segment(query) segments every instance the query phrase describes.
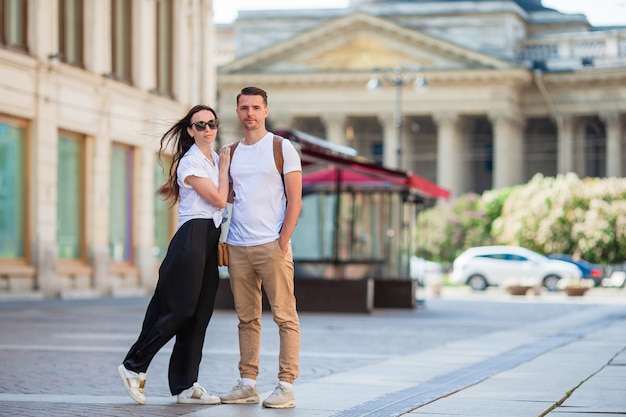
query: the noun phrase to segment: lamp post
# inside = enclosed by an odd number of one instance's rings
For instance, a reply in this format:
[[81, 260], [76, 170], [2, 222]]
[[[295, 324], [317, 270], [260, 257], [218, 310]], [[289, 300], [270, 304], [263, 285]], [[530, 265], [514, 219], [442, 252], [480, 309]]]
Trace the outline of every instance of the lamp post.
[[395, 67], [393, 68], [381, 69], [375, 68], [371, 77], [367, 84], [367, 88], [371, 91], [380, 90], [383, 81], [389, 84], [394, 88], [395, 96], [395, 101], [393, 117], [396, 131], [396, 161], [398, 169], [402, 169], [402, 95], [403, 87], [412, 82], [415, 89], [417, 90], [426, 88], [428, 84], [426, 80], [423, 68], [412, 69], [412, 68]]

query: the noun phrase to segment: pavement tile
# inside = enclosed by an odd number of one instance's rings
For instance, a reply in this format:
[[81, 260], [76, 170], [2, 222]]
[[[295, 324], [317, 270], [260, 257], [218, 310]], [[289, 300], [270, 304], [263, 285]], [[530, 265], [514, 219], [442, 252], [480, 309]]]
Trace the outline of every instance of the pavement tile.
[[[383, 417], [401, 415], [392, 410], [403, 409], [402, 415], [449, 417], [523, 417], [541, 416], [573, 390], [572, 395], [547, 415], [557, 417], [623, 416], [626, 412], [626, 293], [609, 293], [605, 300], [597, 290], [582, 299], [570, 300], [560, 294], [525, 297], [522, 301], [491, 291], [479, 295], [459, 292], [450, 298], [446, 287], [441, 299], [429, 300], [417, 311], [377, 310], [368, 315], [336, 314], [301, 314], [302, 336], [301, 374], [296, 383], [296, 409], [267, 410], [258, 405], [189, 406], [176, 404], [167, 387], [167, 369], [171, 344], [158, 353], [151, 365], [146, 388], [148, 404], [141, 407], [126, 396], [115, 369], [139, 330], [148, 299], [110, 300], [35, 301], [24, 304], [0, 304], [0, 416], [14, 417], [73, 416], [124, 416], [265, 417], [269, 416], [312, 417]], [[216, 311], [208, 330], [199, 380], [208, 390], [217, 393], [228, 391], [237, 380], [237, 320], [234, 312]], [[257, 381], [262, 401], [276, 385], [278, 336], [270, 315], [264, 315], [260, 374]], [[535, 355], [519, 355], [520, 349], [541, 345], [546, 340], [557, 341]], [[444, 391], [460, 381], [474, 381], [453, 393]], [[504, 360], [504, 369], [493, 366]], [[511, 357], [520, 362], [506, 362]]]

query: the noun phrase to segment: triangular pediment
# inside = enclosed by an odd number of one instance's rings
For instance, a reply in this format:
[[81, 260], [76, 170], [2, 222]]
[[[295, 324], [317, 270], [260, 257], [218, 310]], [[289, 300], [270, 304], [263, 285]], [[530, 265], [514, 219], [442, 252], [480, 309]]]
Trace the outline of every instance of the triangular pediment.
[[317, 28], [299, 34], [290, 39], [275, 44], [248, 56], [239, 58], [220, 68], [219, 72], [224, 74], [247, 73], [296, 73], [358, 71], [368, 71], [374, 68], [407, 66], [434, 69], [454, 70], [488, 68], [513, 68], [512, 64], [504, 60], [451, 43], [415, 30], [403, 27], [387, 20], [360, 12], [331, 21]]
[[377, 67], [393, 67], [411, 64], [427, 67], [435, 66], [435, 62], [432, 58], [416, 56], [401, 50], [392, 50], [385, 41], [378, 36], [373, 36], [373, 34], [360, 31], [345, 39], [345, 43], [333, 49], [324, 49], [316, 51], [308, 57], [304, 57], [300, 54], [288, 60], [293, 64], [304, 61], [309, 67], [319, 70], [359, 70]]

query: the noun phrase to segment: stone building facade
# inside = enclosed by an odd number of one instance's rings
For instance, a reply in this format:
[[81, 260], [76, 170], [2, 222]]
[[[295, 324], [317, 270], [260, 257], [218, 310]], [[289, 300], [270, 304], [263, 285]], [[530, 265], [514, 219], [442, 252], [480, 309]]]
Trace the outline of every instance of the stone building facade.
[[538, 172], [548, 176], [571, 172], [584, 176], [622, 176], [626, 174], [626, 27], [592, 28], [585, 16], [565, 14], [543, 7], [540, 0], [498, 1], [371, 1], [353, 1], [347, 9], [242, 11], [232, 26], [220, 28], [220, 33], [232, 36], [218, 47], [221, 59], [218, 71], [218, 101], [225, 128], [221, 133], [225, 142], [237, 139], [241, 134], [234, 113], [236, 93], [245, 85], [255, 84], [269, 91], [270, 123], [273, 127], [297, 129], [358, 150], [360, 155], [416, 173], [450, 190], [453, 196], [524, 183]]
[[175, 213], [156, 193], [164, 174], [157, 162], [160, 135], [194, 103], [215, 103], [216, 87], [214, 54], [215, 32], [211, 0], [23, 0], [19, 1], [0, 1], [0, 299], [16, 297], [76, 297], [144, 293], [152, 289], [156, 281], [156, 269], [176, 225]]

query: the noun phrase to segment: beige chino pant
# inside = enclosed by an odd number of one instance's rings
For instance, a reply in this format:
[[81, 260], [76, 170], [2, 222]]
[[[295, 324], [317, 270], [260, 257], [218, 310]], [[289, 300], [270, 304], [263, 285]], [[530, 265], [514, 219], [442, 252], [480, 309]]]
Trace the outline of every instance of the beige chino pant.
[[261, 339], [262, 296], [261, 285], [265, 291], [272, 311], [273, 319], [279, 329], [280, 346], [278, 379], [292, 384], [299, 374], [300, 329], [294, 292], [294, 266], [291, 244], [286, 254], [282, 252], [276, 240], [266, 244], [248, 247], [229, 245], [229, 271], [231, 287], [239, 320], [238, 324], [240, 356], [239, 369], [241, 378], [257, 379], [259, 371], [259, 359]]

